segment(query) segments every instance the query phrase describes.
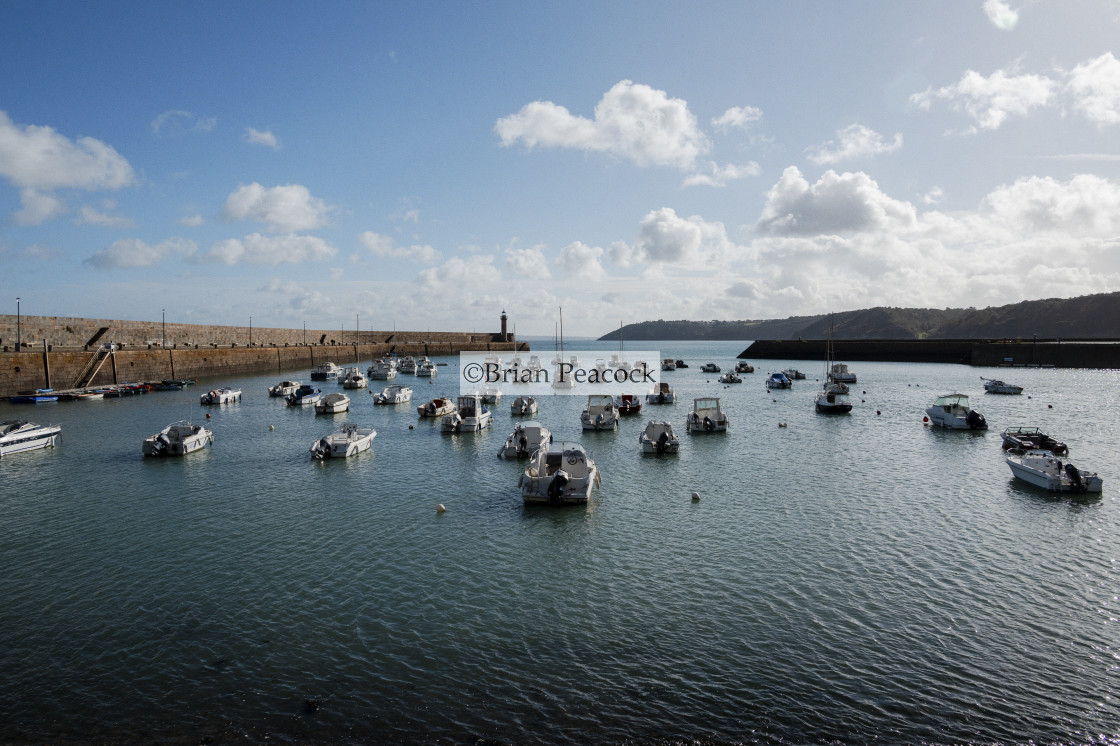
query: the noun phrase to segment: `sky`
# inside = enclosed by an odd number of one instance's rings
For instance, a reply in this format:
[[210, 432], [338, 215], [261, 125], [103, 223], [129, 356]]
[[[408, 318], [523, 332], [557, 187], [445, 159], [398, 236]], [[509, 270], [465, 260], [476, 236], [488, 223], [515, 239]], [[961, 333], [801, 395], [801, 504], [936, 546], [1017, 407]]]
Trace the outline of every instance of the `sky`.
[[565, 334], [599, 336], [627, 323], [661, 319], [767, 319], [875, 307], [983, 307], [1120, 290], [1120, 1], [1048, 0], [629, 2], [161, 2], [89, 3], [7, 0], [0, 4], [0, 313], [53, 315], [253, 326], [399, 330], [495, 331], [503, 309], [520, 336], [552, 336], [562, 307]]

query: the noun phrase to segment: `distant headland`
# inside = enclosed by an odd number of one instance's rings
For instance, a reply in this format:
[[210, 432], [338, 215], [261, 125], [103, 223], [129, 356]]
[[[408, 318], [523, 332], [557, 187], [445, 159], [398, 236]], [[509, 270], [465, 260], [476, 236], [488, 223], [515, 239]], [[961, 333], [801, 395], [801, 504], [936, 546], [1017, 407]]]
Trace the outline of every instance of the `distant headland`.
[[828, 336], [829, 322], [833, 324], [832, 337], [838, 340], [1024, 339], [1041, 338], [1068, 339], [1120, 339], [1120, 292], [1084, 296], [1068, 299], [1046, 299], [981, 309], [931, 309], [878, 307], [854, 311], [770, 320], [714, 321], [648, 321], [626, 325], [601, 336], [599, 341], [617, 341], [621, 338], [627, 342], [670, 340], [721, 341], [823, 339]]

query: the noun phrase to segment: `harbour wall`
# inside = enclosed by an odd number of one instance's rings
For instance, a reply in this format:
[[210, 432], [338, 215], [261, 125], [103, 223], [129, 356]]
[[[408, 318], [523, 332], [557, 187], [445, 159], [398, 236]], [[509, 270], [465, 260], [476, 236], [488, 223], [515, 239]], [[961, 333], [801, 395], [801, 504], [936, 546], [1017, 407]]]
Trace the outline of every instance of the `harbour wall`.
[[[976, 366], [1041, 366], [1061, 368], [1088, 368], [1105, 369], [1120, 368], [1120, 340], [1071, 340], [1067, 339], [995, 340], [845, 340], [833, 343], [835, 359], [845, 361], [874, 361], [952, 363]], [[739, 358], [809, 360], [825, 361], [827, 340], [757, 340], [740, 354]]]
[[163, 347], [160, 323], [57, 317], [23, 317], [20, 321], [20, 351], [15, 351], [15, 316], [0, 317], [0, 397], [43, 388], [70, 389], [102, 346], [111, 342], [116, 350], [106, 358], [87, 386], [101, 386], [129, 382], [239, 375], [274, 371], [309, 370], [324, 362], [365, 367], [370, 361], [390, 354], [437, 357], [468, 351], [498, 352], [529, 351], [529, 344], [498, 333], [420, 332], [348, 332], [349, 342], [340, 342], [341, 333], [307, 329], [307, 336], [316, 343], [302, 344], [303, 330], [252, 328], [252, 347], [248, 342], [249, 327], [186, 325], [167, 325], [167, 345]]

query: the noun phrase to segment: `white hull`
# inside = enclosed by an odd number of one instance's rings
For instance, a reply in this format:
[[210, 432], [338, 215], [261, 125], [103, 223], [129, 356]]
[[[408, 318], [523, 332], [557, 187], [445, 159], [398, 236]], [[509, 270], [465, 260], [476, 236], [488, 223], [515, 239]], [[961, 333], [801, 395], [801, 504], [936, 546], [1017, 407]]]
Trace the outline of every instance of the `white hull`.
[[519, 424], [510, 435], [497, 455], [501, 458], [527, 458], [533, 455], [539, 448], [549, 446], [552, 441], [552, 432], [536, 422], [528, 422], [523, 424]]
[[595, 431], [600, 430], [612, 430], [618, 428], [618, 416], [609, 412], [603, 412], [593, 415], [585, 411], [581, 415], [581, 421], [582, 429]]
[[727, 418], [723, 417], [719, 419], [697, 417], [694, 413], [690, 413], [686, 422], [688, 432], [726, 432], [728, 425]]
[[182, 456], [202, 449], [208, 444], [213, 444], [213, 432], [201, 426], [194, 426], [189, 423], [177, 423], [169, 426], [159, 433], [146, 438], [142, 445], [142, 451], [144, 455], [155, 456]]
[[427, 364], [422, 364], [417, 368], [416, 375], [419, 377], [428, 377], [432, 378], [437, 377], [437, 370], [434, 364], [429, 363]]
[[413, 392], [411, 388], [399, 386], [390, 386], [374, 397], [374, 403], [378, 405], [390, 405], [410, 402], [412, 398]]
[[427, 404], [422, 405], [417, 408], [418, 414], [421, 418], [434, 418], [443, 417], [455, 411], [455, 405], [450, 399], [443, 399], [441, 404], [434, 400], [429, 401]]
[[321, 399], [315, 406], [316, 413], [325, 414], [332, 414], [344, 412], [348, 410], [350, 403], [350, 398], [342, 394], [330, 394]]
[[1021, 456], [1009, 456], [1006, 460], [1014, 476], [1040, 488], [1057, 492], [1081, 492], [1098, 493], [1103, 491], [1103, 481], [1096, 473], [1075, 471], [1081, 482], [1080, 487], [1067, 469], [1067, 463], [1045, 451], [1029, 451]]
[[318, 440], [311, 446], [310, 451], [315, 458], [343, 458], [355, 455], [371, 448], [372, 441], [376, 435], [376, 431], [371, 428], [365, 429], [351, 426]]
[[670, 424], [666, 422], [651, 421], [639, 437], [639, 441], [642, 453], [649, 454], [661, 454], [678, 453], [680, 445], [680, 441], [675, 435]]
[[455, 413], [445, 416], [442, 423], [442, 430], [445, 432], [476, 432], [489, 427], [492, 423], [492, 414], [488, 411], [475, 416], [464, 418]]
[[600, 473], [595, 463], [581, 446], [567, 448], [553, 444], [550, 448], [538, 450], [529, 466], [521, 476], [519, 483], [525, 504], [567, 505], [588, 503], [592, 490], [600, 485]]
[[61, 425], [39, 425], [23, 421], [6, 421], [0, 424], [0, 453], [0, 457], [26, 451], [55, 446], [60, 437]]
[[285, 381], [269, 388], [268, 390], [271, 397], [284, 397], [296, 391], [301, 384], [296, 381]]
[[222, 404], [240, 401], [243, 391], [224, 388], [213, 390], [200, 396], [200, 400], [201, 404]]
[[511, 414], [523, 416], [537, 414], [539, 409], [537, 401], [534, 397], [518, 397], [511, 405]]

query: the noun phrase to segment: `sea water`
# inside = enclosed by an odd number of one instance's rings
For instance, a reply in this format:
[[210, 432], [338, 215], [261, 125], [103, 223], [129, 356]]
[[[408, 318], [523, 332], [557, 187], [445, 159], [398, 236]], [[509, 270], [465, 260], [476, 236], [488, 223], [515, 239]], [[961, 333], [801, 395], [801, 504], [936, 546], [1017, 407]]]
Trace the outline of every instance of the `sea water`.
[[[204, 380], [186, 390], [111, 400], [0, 407], [0, 417], [62, 424], [60, 446], [0, 460], [0, 694], [4, 738], [17, 742], [268, 742], [539, 743], [701, 742], [710, 743], [1120, 743], [1120, 573], [1120, 470], [1116, 456], [1120, 375], [1117, 371], [977, 368], [956, 365], [853, 362], [852, 414], [819, 416], [812, 405], [824, 369], [820, 361], [760, 361], [742, 384], [726, 386], [698, 368], [707, 361], [729, 369], [746, 343], [664, 343], [662, 356], [687, 359], [692, 367], [662, 374], [681, 397], [676, 405], [648, 405], [614, 431], [581, 431], [582, 397], [544, 397], [537, 418], [560, 439], [583, 442], [602, 469], [602, 485], [585, 507], [524, 507], [517, 484], [525, 463], [495, 458], [515, 423], [507, 390], [488, 432], [449, 435], [414, 409], [436, 395], [457, 395], [457, 358], [444, 358], [434, 381], [401, 375], [395, 380], [415, 388], [411, 404], [375, 407], [367, 390], [346, 391], [354, 401], [347, 414], [321, 415], [267, 396], [267, 386], [309, 370]], [[1048, 494], [1013, 479], [1000, 447], [1000, 429], [1033, 425], [1068, 443], [1074, 462], [1103, 476], [1104, 494], [1094, 497]], [[143, 458], [142, 439], [181, 418], [208, 425], [215, 433], [214, 446], [180, 459]], [[924, 410], [941, 393], [966, 392], [991, 425], [988, 432], [945, 432], [923, 425]], [[315, 461], [307, 449], [346, 421], [377, 428], [372, 450], [352, 459]], [[685, 416], [693, 397], [719, 395], [731, 422], [724, 434], [686, 434]], [[683, 442], [678, 455], [642, 456], [637, 439], [648, 419], [668, 419]], [[787, 391], [766, 391], [766, 373], [793, 365], [810, 376]], [[241, 403], [201, 408], [199, 393], [224, 384], [244, 389]], [[984, 395], [981, 377], [1000, 377], [1026, 388], [1022, 396]]]

